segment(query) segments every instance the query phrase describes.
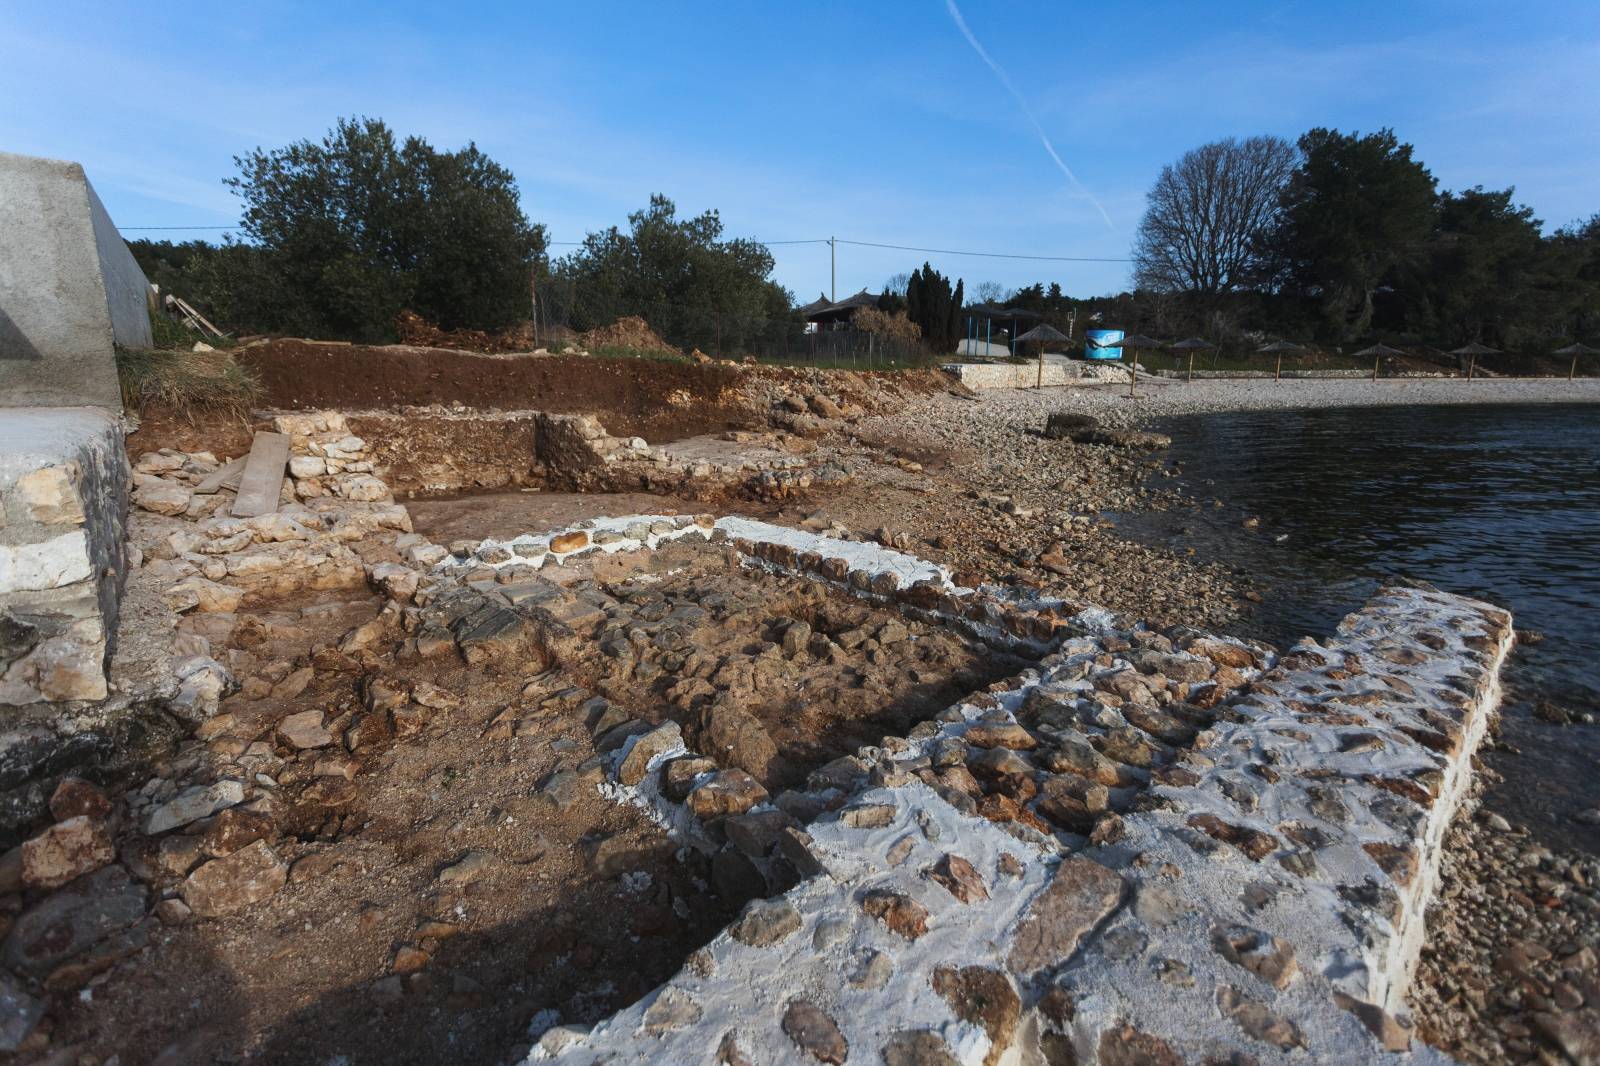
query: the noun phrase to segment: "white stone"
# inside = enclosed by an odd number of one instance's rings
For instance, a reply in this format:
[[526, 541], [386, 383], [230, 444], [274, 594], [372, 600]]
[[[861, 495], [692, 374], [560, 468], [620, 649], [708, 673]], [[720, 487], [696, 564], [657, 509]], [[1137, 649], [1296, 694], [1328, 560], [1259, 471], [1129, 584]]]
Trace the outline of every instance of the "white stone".
[[58, 588], [91, 578], [94, 574], [85, 531], [78, 529], [38, 543], [15, 546], [0, 545], [0, 593], [23, 591], [39, 591]]

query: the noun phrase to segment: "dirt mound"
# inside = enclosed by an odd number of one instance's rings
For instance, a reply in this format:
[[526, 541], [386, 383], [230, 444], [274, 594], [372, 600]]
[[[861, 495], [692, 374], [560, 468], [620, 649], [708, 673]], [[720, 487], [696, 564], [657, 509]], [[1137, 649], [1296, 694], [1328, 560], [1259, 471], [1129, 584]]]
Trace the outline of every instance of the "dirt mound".
[[262, 406], [285, 409], [380, 409], [454, 403], [485, 410], [535, 410], [556, 413], [592, 413], [614, 434], [668, 440], [760, 424], [766, 412], [747, 396], [741, 368], [716, 364], [698, 365], [641, 359], [519, 354], [495, 355], [424, 347], [329, 344], [284, 338], [241, 347], [237, 357], [259, 376]]
[[591, 350], [607, 347], [618, 347], [650, 351], [658, 351], [675, 355], [681, 354], [681, 350], [669, 344], [654, 331], [641, 316], [625, 316], [608, 326], [596, 328], [580, 335], [582, 344]]
[[531, 322], [524, 322], [497, 332], [470, 330], [442, 330], [412, 311], [401, 311], [396, 319], [396, 330], [402, 344], [488, 353], [525, 352], [535, 347]]

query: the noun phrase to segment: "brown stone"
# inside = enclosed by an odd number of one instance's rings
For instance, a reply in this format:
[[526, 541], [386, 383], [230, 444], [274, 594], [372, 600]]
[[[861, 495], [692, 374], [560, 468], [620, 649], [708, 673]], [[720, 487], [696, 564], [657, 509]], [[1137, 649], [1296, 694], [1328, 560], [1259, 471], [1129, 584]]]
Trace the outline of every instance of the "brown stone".
[[777, 754], [777, 748], [767, 731], [755, 717], [735, 706], [725, 702], [710, 705], [700, 712], [695, 740], [698, 747], [722, 765], [742, 769], [759, 778], [765, 778]]
[[1002, 748], [1014, 750], [1030, 750], [1037, 747], [1038, 743], [1031, 733], [1021, 726], [1014, 723], [980, 723], [971, 727], [962, 735], [962, 739], [970, 745], [981, 748]]
[[932, 988], [944, 998], [958, 1018], [981, 1027], [991, 1040], [991, 1048], [984, 1061], [985, 1066], [995, 1066], [1011, 1046], [1021, 1014], [1021, 1001], [1010, 980], [999, 971], [983, 967], [970, 966], [959, 969], [944, 967], [935, 970], [931, 980]]
[[688, 793], [686, 802], [691, 811], [703, 820], [745, 812], [768, 798], [768, 792], [748, 773], [738, 768], [719, 772]]
[[61, 779], [52, 794], [48, 804], [51, 815], [58, 822], [81, 815], [96, 819], [103, 819], [111, 814], [112, 804], [98, 787], [81, 778], [69, 776]]
[[955, 854], [946, 854], [926, 872], [928, 877], [943, 887], [964, 904], [989, 899], [989, 894], [982, 877], [969, 861]]
[[1245, 826], [1229, 823], [1209, 813], [1190, 816], [1187, 821], [1188, 826], [1199, 830], [1214, 838], [1237, 848], [1254, 861], [1258, 861], [1277, 850], [1281, 842], [1271, 834]]
[[407, 945], [396, 951], [392, 965], [392, 972], [398, 975], [404, 975], [419, 971], [425, 967], [432, 957], [427, 952], [415, 946]]
[[[1394, 1054], [1409, 1051], [1411, 1037], [1411, 1028], [1377, 1005], [1360, 1000], [1336, 990], [1333, 994], [1334, 1002], [1343, 1009], [1353, 1013], [1373, 1034], [1385, 1050]], [[1600, 1040], [1596, 1040], [1589, 1048], [1590, 1058], [1600, 1053]], [[1589, 1060], [1569, 1052], [1575, 1063]], [[1534, 1025], [1540, 1025], [1536, 1016]], [[1595, 1036], [1600, 1037], [1600, 1032], [1594, 1032]]]
[[21, 845], [21, 877], [24, 884], [33, 888], [52, 889], [109, 864], [117, 857], [106, 822], [79, 814], [54, 825]]
[[1019, 976], [1026, 977], [1043, 968], [1062, 964], [1072, 957], [1083, 938], [1116, 910], [1122, 899], [1123, 881], [1120, 875], [1089, 859], [1075, 855], [1062, 860], [1050, 883], [1033, 898], [1019, 923], [1008, 963], [1011, 970]]
[[716, 771], [718, 767], [714, 760], [694, 755], [685, 755], [667, 761], [661, 768], [661, 790], [666, 797], [675, 802], [683, 802], [693, 787], [694, 779], [702, 774]]
[[848, 1053], [848, 1043], [831, 1017], [809, 1002], [797, 999], [790, 1003], [782, 1019], [782, 1029], [798, 1047], [819, 1061], [837, 1066], [845, 1063]]
[[291, 747], [303, 750], [323, 747], [332, 743], [332, 735], [324, 726], [324, 714], [322, 710], [313, 709], [287, 716], [277, 724], [278, 733]]
[[894, 933], [908, 940], [914, 940], [927, 933], [929, 913], [924, 906], [905, 894], [885, 889], [868, 891], [862, 898], [861, 906], [865, 913], [881, 922]]
[[1247, 997], [1231, 986], [1221, 985], [1217, 992], [1217, 1004], [1223, 1015], [1230, 1018], [1248, 1035], [1286, 1051], [1291, 1048], [1304, 1045], [1303, 1035], [1294, 1023], [1273, 1013], [1261, 1003]]
[[1165, 1040], [1127, 1025], [1102, 1031], [1098, 1046], [1098, 1061], [1101, 1066], [1184, 1066], [1184, 1061]]
[[287, 881], [287, 867], [264, 841], [258, 840], [230, 856], [207, 862], [190, 874], [179, 890], [184, 900], [200, 917], [212, 917], [232, 913], [271, 897]]
[[218, 814], [203, 834], [200, 846], [206, 855], [215, 858], [227, 856], [258, 840], [271, 840], [276, 834], [276, 826], [271, 817], [265, 813], [237, 808], [230, 808]]
[[1213, 945], [1216, 951], [1231, 962], [1248, 970], [1278, 990], [1286, 988], [1298, 974], [1298, 966], [1292, 945], [1267, 933], [1241, 925], [1229, 925], [1216, 928], [1213, 932]]
[[579, 530], [560, 534], [552, 538], [549, 543], [550, 551], [556, 553], [569, 553], [586, 548], [589, 544], [589, 536], [587, 532]]
[[755, 900], [746, 905], [738, 920], [729, 927], [729, 935], [738, 942], [755, 947], [770, 947], [786, 939], [801, 928], [801, 918], [797, 909], [785, 899]]
[[664, 724], [638, 737], [632, 744], [618, 768], [617, 775], [618, 781], [626, 787], [639, 784], [647, 774], [650, 761], [682, 745], [681, 729], [676, 722], [669, 721]]

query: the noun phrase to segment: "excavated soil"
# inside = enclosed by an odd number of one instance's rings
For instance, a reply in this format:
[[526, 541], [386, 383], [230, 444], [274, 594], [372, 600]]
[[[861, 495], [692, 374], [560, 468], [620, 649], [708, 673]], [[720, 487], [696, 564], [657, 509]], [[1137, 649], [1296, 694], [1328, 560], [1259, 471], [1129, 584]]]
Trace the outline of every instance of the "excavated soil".
[[[745, 899], [716, 894], [707, 862], [675, 845], [639, 811], [602, 798], [591, 786], [557, 800], [539, 791], [558, 770], [576, 771], [595, 751], [562, 679], [469, 669], [459, 663], [386, 663], [376, 676], [391, 685], [437, 684], [460, 704], [380, 722], [363, 704], [361, 674], [340, 669], [328, 646], [350, 627], [376, 616], [379, 601], [302, 598], [261, 608], [234, 630], [229, 657], [241, 678], [283, 678], [287, 670], [318, 664], [314, 681], [293, 697], [233, 695], [222, 704], [230, 738], [257, 736], [283, 756], [265, 839], [291, 865], [288, 884], [269, 900], [231, 915], [154, 930], [142, 963], [54, 998], [50, 1047], [75, 1051], [70, 1061], [162, 1062], [373, 1063], [505, 1062], [543, 1010], [573, 1022], [593, 1022], [635, 999], [671, 974], [738, 911]], [[299, 752], [274, 729], [288, 713], [324, 708], [333, 743]], [[486, 739], [484, 723], [507, 706], [523, 707], [527, 724], [517, 737]], [[130, 826], [124, 861], [153, 865], [161, 861]], [[183, 754], [157, 771], [184, 781]], [[191, 826], [191, 840], [205, 840], [209, 819]], [[331, 764], [349, 758], [349, 782]]]
[[741, 369], [727, 365], [573, 356], [491, 355], [422, 347], [337, 345], [285, 339], [241, 347], [237, 359], [257, 374], [263, 389], [262, 405], [275, 408], [352, 410], [453, 403], [488, 410], [527, 410], [596, 414], [612, 433], [661, 440], [749, 425], [755, 414], [740, 393]]

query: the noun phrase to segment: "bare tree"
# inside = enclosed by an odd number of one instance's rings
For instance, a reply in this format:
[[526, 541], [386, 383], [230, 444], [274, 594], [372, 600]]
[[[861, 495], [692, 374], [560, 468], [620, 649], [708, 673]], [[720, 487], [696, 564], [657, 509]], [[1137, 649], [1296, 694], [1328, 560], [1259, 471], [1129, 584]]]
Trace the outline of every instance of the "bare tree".
[[973, 293], [974, 298], [980, 303], [1003, 303], [1010, 294], [1011, 290], [999, 282], [991, 281], [980, 281], [974, 286]]
[[1197, 294], [1208, 301], [1247, 284], [1257, 260], [1260, 237], [1271, 228], [1279, 208], [1279, 194], [1299, 161], [1298, 151], [1290, 142], [1275, 136], [1258, 136], [1240, 140], [1231, 137], [1187, 151], [1176, 163], [1164, 167], [1150, 193], [1134, 244], [1134, 281], [1139, 288], [1157, 292]]

